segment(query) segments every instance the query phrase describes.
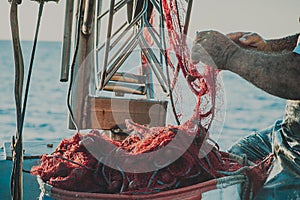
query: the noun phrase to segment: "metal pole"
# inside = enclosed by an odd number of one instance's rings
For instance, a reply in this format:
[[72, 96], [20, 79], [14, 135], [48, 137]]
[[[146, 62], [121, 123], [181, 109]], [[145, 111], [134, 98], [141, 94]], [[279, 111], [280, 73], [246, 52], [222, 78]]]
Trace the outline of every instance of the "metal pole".
[[100, 82], [99, 88], [101, 91], [104, 86], [104, 82], [106, 75], [106, 68], [108, 63], [108, 59], [110, 48], [110, 43], [112, 31], [113, 19], [114, 12], [115, 0], [111, 0], [110, 8], [109, 13], [109, 18], [107, 34], [106, 41], [105, 55], [102, 70]]
[[72, 29], [73, 13], [74, 5], [74, 1], [72, 0], [66, 0], [65, 16], [64, 35], [63, 41], [62, 56], [62, 60], [61, 73], [60, 80], [61, 82], [65, 82], [68, 81], [69, 73], [70, 61], [71, 45]]
[[85, 35], [89, 35], [91, 32], [91, 28], [93, 21], [94, 17], [95, 16], [91, 14], [92, 9], [93, 11], [94, 3], [95, 3], [94, 0], [86, 0], [85, 4], [83, 20], [82, 29], [83, 34]]
[[185, 20], [184, 28], [183, 33], [185, 35], [187, 35], [188, 31], [188, 29], [190, 21], [191, 14], [193, 2], [193, 0], [189, 0], [188, 3], [187, 12]]
[[23, 147], [21, 130], [22, 106], [22, 96], [24, 76], [24, 64], [21, 47], [20, 42], [19, 34], [18, 15], [18, 4], [21, 1], [12, 0], [11, 5], [10, 16], [11, 28], [13, 43], [14, 50], [15, 72], [15, 99], [17, 120], [16, 141], [12, 143], [13, 151], [13, 159], [14, 163], [12, 172], [11, 177], [11, 193], [12, 199], [22, 199], [23, 197], [22, 171], [23, 159]]

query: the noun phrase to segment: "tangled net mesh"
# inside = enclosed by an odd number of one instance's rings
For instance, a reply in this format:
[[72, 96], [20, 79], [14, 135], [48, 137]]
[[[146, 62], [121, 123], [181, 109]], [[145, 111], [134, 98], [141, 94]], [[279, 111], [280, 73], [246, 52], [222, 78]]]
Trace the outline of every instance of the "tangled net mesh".
[[[188, 120], [180, 125], [169, 125], [165, 127], [154, 127], [150, 128], [127, 120], [126, 125], [129, 136], [123, 141], [112, 140], [104, 134], [97, 130], [93, 130], [86, 134], [76, 133], [71, 139], [64, 139], [51, 155], [46, 154], [42, 156], [40, 165], [32, 168], [31, 173], [40, 176], [43, 181], [55, 187], [72, 191], [106, 193], [133, 194], [149, 194], [183, 187], [221, 177], [238, 173], [244, 174], [248, 177], [252, 187], [247, 190], [256, 192], [263, 184], [267, 176], [272, 157], [256, 161], [256, 165], [246, 167], [230, 157], [228, 153], [220, 151], [216, 143], [211, 142], [208, 131], [215, 114], [215, 98], [218, 88], [215, 78], [219, 73], [208, 66], [197, 67], [190, 62], [190, 52], [183, 33], [183, 23], [185, 2], [173, 0], [162, 0], [166, 27], [168, 31], [166, 37], [169, 42], [169, 48], [165, 50], [166, 58], [170, 59], [172, 51], [176, 56], [176, 63], [170, 66], [171, 81], [170, 87], [174, 92], [178, 87], [178, 74], [182, 73], [185, 78], [191, 91], [197, 98], [193, 116]], [[123, 161], [126, 165], [147, 169], [151, 165], [155, 166], [156, 170], [147, 170], [143, 173], [136, 173], [124, 170], [121, 166], [113, 167], [106, 164], [105, 160], [110, 159], [112, 154], [120, 151], [127, 156]], [[172, 144], [172, 148], [159, 158], [167, 158], [175, 152], [182, 152], [174, 162], [168, 163], [150, 155], [146, 158], [148, 162], [131, 163], [138, 156], [157, 151], [171, 144], [175, 137], [181, 138]], [[100, 157], [95, 156], [91, 150], [100, 152]]]

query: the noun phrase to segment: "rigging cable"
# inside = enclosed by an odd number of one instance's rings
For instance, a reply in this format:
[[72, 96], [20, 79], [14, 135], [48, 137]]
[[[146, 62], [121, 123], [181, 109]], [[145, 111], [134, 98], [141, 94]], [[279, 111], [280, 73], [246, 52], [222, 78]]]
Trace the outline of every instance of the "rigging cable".
[[[25, 88], [25, 92], [23, 102], [21, 105], [22, 96], [23, 76], [24, 71], [24, 67], [21, 48], [19, 39], [19, 35], [17, 11], [17, 3], [14, 1], [12, 1], [11, 10], [11, 26], [13, 38], [16, 37], [13, 41], [14, 43], [14, 49], [20, 49], [14, 51], [15, 55], [15, 59], [18, 58], [18, 60], [15, 60], [16, 64], [16, 79], [21, 78], [18, 80], [16, 80], [16, 87], [18, 87], [15, 93], [16, 104], [17, 116], [17, 124], [16, 143], [13, 143], [13, 149], [14, 155], [13, 157], [14, 161], [13, 170], [11, 176], [11, 191], [12, 199], [22, 199], [22, 170], [23, 148], [22, 140], [23, 136], [23, 128], [27, 102], [29, 91], [31, 76], [32, 75], [33, 63], [35, 56], [36, 46], [38, 38], [38, 35], [40, 27], [41, 18], [43, 11], [44, 4], [44, 0], [41, 0], [40, 2], [37, 23], [32, 51], [26, 84]], [[15, 37], [14, 34], [18, 34]]]

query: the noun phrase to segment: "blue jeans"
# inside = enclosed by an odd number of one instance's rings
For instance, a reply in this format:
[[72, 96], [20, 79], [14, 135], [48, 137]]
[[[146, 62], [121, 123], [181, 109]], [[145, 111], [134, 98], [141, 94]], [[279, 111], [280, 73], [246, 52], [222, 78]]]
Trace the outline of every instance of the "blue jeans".
[[270, 173], [263, 187], [256, 196], [255, 199], [269, 200], [274, 199], [300, 199], [300, 141], [298, 137], [299, 131], [297, 135], [295, 132], [299, 128], [297, 123], [288, 123], [293, 120], [286, 120], [286, 117], [283, 121], [281, 120], [277, 121], [274, 126], [268, 128], [261, 131], [255, 132], [247, 137], [242, 139], [230, 148], [228, 152], [238, 155], [246, 155], [249, 160], [253, 161], [262, 159], [273, 152], [275, 156], [275, 160], [272, 165]]

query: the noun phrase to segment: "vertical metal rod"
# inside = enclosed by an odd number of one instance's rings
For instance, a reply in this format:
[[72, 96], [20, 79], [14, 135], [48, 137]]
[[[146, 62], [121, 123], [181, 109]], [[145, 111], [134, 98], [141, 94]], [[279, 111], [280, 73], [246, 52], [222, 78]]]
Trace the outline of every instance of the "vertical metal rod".
[[[174, 100], [173, 93], [173, 89], [171, 87], [171, 82], [169, 70], [169, 65], [172, 64], [168, 62], [167, 51], [166, 38], [164, 30], [162, 33], [162, 34], [164, 49], [164, 53], [166, 68], [167, 81], [169, 92], [170, 100], [172, 108], [172, 111], [177, 124], [178, 125], [180, 125], [180, 122], [177, 113]], [[165, 28], [164, 23], [165, 19], [164, 18], [164, 13], [163, 9], [162, 0], [160, 0], [160, 4], [161, 20], [161, 25], [163, 30], [164, 28]]]
[[184, 27], [183, 34], [186, 35], [187, 35], [188, 31], [188, 29], [190, 21], [192, 8], [193, 2], [193, 0], [189, 0], [188, 3], [188, 5], [186, 13], [187, 13], [186, 15]]
[[86, 0], [85, 3], [84, 12], [82, 28], [82, 33], [85, 35], [89, 35], [90, 33], [93, 21], [94, 14], [93, 16], [91, 13], [92, 8], [93, 10], [94, 4], [94, 0]]
[[10, 186], [12, 198], [13, 200], [18, 199], [22, 199], [23, 194], [22, 179], [22, 174], [23, 154], [23, 150], [22, 135], [20, 135], [22, 112], [22, 96], [24, 76], [24, 65], [23, 56], [21, 48], [19, 33], [18, 14], [18, 1], [14, 0], [11, 2], [10, 17], [11, 28], [13, 43], [14, 50], [15, 72], [15, 87], [14, 89], [15, 95], [16, 115], [17, 119], [16, 142], [14, 142], [14, 137], [12, 144], [14, 153], [13, 158], [14, 166], [12, 172], [10, 181], [11, 185]]
[[[72, 32], [76, 33], [74, 35], [74, 41], [75, 41], [79, 40], [76, 38], [79, 37], [80, 34], [79, 33], [77, 30], [78, 30], [78, 26], [80, 26], [79, 22], [78, 24], [77, 22], [81, 20], [80, 18], [82, 10], [81, 9], [81, 0], [76, 0], [76, 7], [75, 20], [76, 22], [74, 27], [73, 28]], [[74, 49], [76, 46], [76, 41], [74, 44]]]
[[133, 15], [134, 4], [133, 0], [129, 0], [127, 3], [127, 19], [128, 23], [130, 23], [132, 19]]
[[106, 71], [108, 60], [109, 53], [110, 49], [110, 43], [112, 31], [113, 19], [114, 12], [115, 0], [111, 0], [109, 15], [108, 29], [107, 32], [106, 43], [105, 54], [104, 61], [102, 69], [101, 77], [100, 82], [99, 89], [102, 90], [104, 82], [106, 75]]
[[62, 52], [62, 62], [60, 80], [61, 82], [65, 82], [68, 81], [69, 74], [71, 46], [72, 29], [73, 13], [74, 5], [74, 1], [72, 0], [66, 0], [65, 9], [65, 17], [64, 34]]
[[[161, 54], [160, 52], [162, 67], [163, 65], [163, 60], [166, 59], [165, 54], [166, 49], [165, 42], [165, 38], [164, 21], [164, 16], [161, 0], [159, 2], [159, 8], [158, 12], [160, 13], [159, 24], [160, 22], [160, 40], [161, 50], [160, 48]], [[168, 65], [166, 65], [166, 69], [168, 66]], [[167, 62], [165, 63], [167, 64]]]
[[[101, 26], [101, 22], [100, 18], [98, 21], [98, 16], [100, 12], [101, 14], [103, 0], [97, 0], [96, 3], [96, 12], [95, 16], [94, 35], [95, 39], [94, 40], [94, 83], [96, 90], [99, 88], [98, 73], [98, 63], [99, 65], [98, 58], [98, 53], [99, 55], [97, 48], [98, 50], [98, 46], [100, 35]], [[91, 95], [94, 95], [95, 90], [90, 90], [94, 93]]]
[[[69, 128], [75, 128], [79, 133], [79, 128], [78, 121], [75, 117], [72, 107], [73, 106], [71, 101], [72, 97], [71, 99], [72, 94], [75, 70], [76, 67], [79, 67], [77, 66], [75, 66], [78, 58], [78, 56], [80, 41], [81, 36], [80, 31], [80, 27], [82, 15], [83, 0], [78, 0], [77, 3], [76, 14], [76, 18], [75, 35], [75, 40], [74, 51], [71, 65], [70, 76], [71, 76], [70, 79], [69, 86], [67, 94], [67, 105], [69, 113], [70, 120], [69, 123]], [[78, 100], [78, 98], [74, 98], [75, 100]], [[76, 102], [77, 105], [77, 101]]]
[[162, 16], [163, 14], [164, 13], [160, 13], [160, 18], [159, 27], [160, 31], [159, 29], [160, 39], [160, 62], [163, 70], [163, 63], [164, 53], [161, 52], [164, 52], [164, 49], [162, 49], [163, 47], [163, 42], [164, 38], [163, 35], [163, 31], [164, 31], [162, 23], [164, 23], [163, 20], [160, 20], [164, 18]]
[[96, 34], [95, 35], [95, 48], [98, 48], [98, 46], [100, 35], [101, 25], [101, 21], [102, 20], [98, 19], [99, 14], [101, 13], [103, 4], [103, 0], [97, 0], [96, 3], [96, 7], [95, 22], [95, 30], [94, 30]]
[[[153, 84], [152, 73], [151, 66], [152, 64], [147, 53], [143, 47], [141, 39], [145, 39], [143, 37], [143, 35], [140, 36], [139, 41], [142, 52], [141, 51], [141, 56], [144, 56], [146, 59], [145, 64], [142, 59], [142, 74], [146, 76], [146, 95], [148, 99], [153, 99], [155, 98], [155, 94]], [[148, 0], [146, 0], [142, 3], [144, 4], [143, 7], [145, 8], [146, 12], [147, 13], [143, 13], [140, 26], [140, 29], [143, 30], [145, 26], [145, 24], [148, 19]]]

